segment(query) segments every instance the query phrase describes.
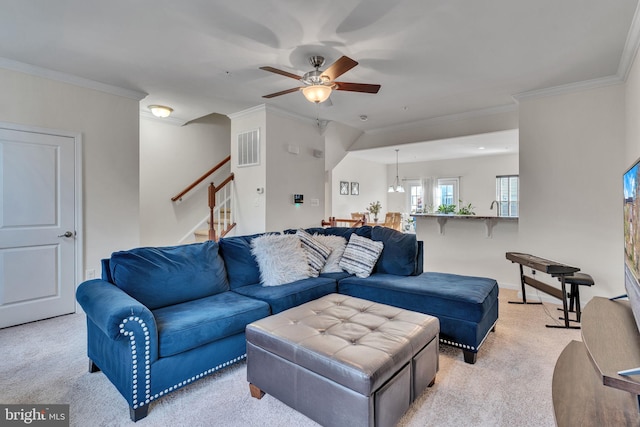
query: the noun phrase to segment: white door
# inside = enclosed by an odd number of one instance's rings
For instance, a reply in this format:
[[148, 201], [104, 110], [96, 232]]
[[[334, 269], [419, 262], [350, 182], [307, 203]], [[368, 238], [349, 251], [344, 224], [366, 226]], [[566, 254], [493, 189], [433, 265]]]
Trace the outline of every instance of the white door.
[[0, 128], [0, 328], [74, 312], [75, 308], [75, 263], [76, 259], [75, 222], [75, 138], [29, 131]]

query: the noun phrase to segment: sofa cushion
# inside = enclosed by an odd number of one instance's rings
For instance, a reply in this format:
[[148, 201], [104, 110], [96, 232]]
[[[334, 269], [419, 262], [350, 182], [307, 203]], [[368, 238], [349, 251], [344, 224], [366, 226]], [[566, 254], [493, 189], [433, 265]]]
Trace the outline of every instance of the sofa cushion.
[[322, 273], [321, 272], [320, 277], [324, 277], [333, 279], [337, 281], [338, 282], [343, 279], [348, 277], [352, 277], [353, 275], [352, 274], [345, 271], [340, 271], [342, 272], [338, 272]]
[[145, 247], [113, 253], [109, 263], [110, 273], [113, 283], [151, 310], [196, 299], [226, 291], [229, 289], [224, 263], [218, 252], [219, 247], [216, 242], [209, 242], [169, 247]]
[[478, 323], [489, 309], [497, 301], [498, 293], [498, 285], [495, 279], [434, 272], [427, 272], [417, 276], [401, 276], [377, 273], [365, 279], [351, 277], [340, 280], [338, 292], [396, 306], [436, 316], [459, 318]]
[[254, 257], [251, 252], [251, 241], [255, 238], [262, 235], [262, 233], [252, 235], [228, 237], [219, 240], [220, 252], [223, 258], [225, 265], [230, 288], [232, 289], [243, 286], [260, 283], [260, 272], [259, 267]]
[[339, 265], [342, 269], [359, 277], [364, 278], [368, 277], [371, 273], [383, 249], [383, 243], [374, 241], [370, 239], [359, 236], [353, 233], [350, 238]]
[[282, 311], [320, 297], [337, 291], [337, 283], [333, 278], [318, 277], [316, 278], [309, 278], [291, 283], [273, 287], [264, 287], [258, 284], [246, 286], [234, 289], [233, 292], [266, 302], [270, 305], [272, 314], [278, 313]]
[[251, 252], [259, 265], [261, 285], [266, 286], [277, 286], [311, 277], [311, 271], [307, 262], [307, 257], [302, 246], [300, 239], [296, 236], [290, 235], [266, 234], [252, 239], [251, 246]]
[[382, 242], [384, 247], [376, 265], [375, 271], [378, 273], [384, 273], [405, 276], [409, 276], [413, 274], [416, 269], [418, 249], [417, 239], [415, 234], [406, 234], [387, 227], [375, 226], [372, 231], [372, 240]]
[[401, 276], [377, 273], [365, 279], [350, 277], [339, 281], [339, 289], [340, 293], [435, 316], [440, 320], [440, 340], [445, 343], [457, 346], [472, 352], [477, 351], [498, 318], [498, 295], [499, 289], [496, 280], [488, 278], [441, 273], [428, 272], [415, 276]]
[[327, 235], [321, 235], [315, 234], [314, 238], [330, 248], [331, 251], [320, 273], [342, 273], [343, 271], [339, 264], [347, 244], [347, 240], [343, 236]]
[[319, 237], [326, 237], [324, 236], [320, 236], [314, 237], [303, 229], [299, 229], [296, 233], [301, 242], [306, 255], [308, 264], [313, 277], [318, 277], [319, 274], [324, 267], [332, 251], [332, 249], [320, 241]]
[[239, 295], [233, 292], [224, 292], [215, 295], [158, 309], [153, 311], [158, 330], [159, 352], [159, 357], [168, 357], [238, 333], [243, 333], [247, 324], [259, 319], [266, 317], [270, 314], [269, 306], [264, 302]]

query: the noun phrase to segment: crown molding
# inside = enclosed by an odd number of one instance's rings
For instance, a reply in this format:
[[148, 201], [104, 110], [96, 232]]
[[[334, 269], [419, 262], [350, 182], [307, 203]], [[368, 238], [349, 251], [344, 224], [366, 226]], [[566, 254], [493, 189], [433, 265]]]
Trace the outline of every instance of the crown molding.
[[635, 11], [623, 50], [616, 74], [609, 76], [547, 88], [524, 92], [513, 95], [513, 99], [517, 102], [526, 99], [532, 99], [542, 97], [566, 94], [578, 91], [598, 88], [620, 84], [626, 82], [630, 70], [634, 63], [640, 44], [640, 3]]
[[245, 109], [238, 112], [227, 114], [227, 118], [228, 117], [232, 120], [244, 117], [259, 112], [265, 111], [266, 110], [266, 106], [265, 104], [261, 104], [256, 106]]
[[626, 82], [628, 75], [636, 57], [640, 43], [640, 3], [635, 11], [627, 37], [619, 65], [617, 74], [622, 80]]
[[599, 88], [624, 83], [624, 80], [617, 75], [610, 76], [562, 85], [519, 93], [512, 96], [515, 101], [519, 103], [519, 101], [571, 93], [579, 91]]
[[259, 112], [264, 112], [273, 113], [285, 117], [291, 118], [305, 122], [313, 124], [315, 126], [319, 122], [325, 122], [326, 120], [311, 118], [300, 115], [269, 104], [261, 104], [235, 113], [227, 114], [227, 115], [231, 120], [239, 118]]
[[518, 107], [516, 104], [509, 104], [500, 106], [478, 109], [464, 112], [441, 116], [418, 120], [390, 126], [373, 129], [364, 133], [373, 135], [390, 131], [398, 131], [422, 126], [426, 126], [444, 122], [462, 120], [482, 117], [492, 115], [517, 111]]
[[0, 57], [0, 68], [6, 69], [52, 80], [70, 84], [77, 86], [95, 90], [110, 94], [132, 99], [139, 101], [146, 97], [147, 93], [123, 88], [102, 83], [92, 80], [61, 72], [16, 61], [6, 58]]

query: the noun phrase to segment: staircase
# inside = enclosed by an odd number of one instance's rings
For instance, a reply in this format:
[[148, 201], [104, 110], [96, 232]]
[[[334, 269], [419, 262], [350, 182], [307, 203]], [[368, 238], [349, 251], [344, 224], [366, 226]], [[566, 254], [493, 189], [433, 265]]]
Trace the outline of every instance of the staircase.
[[[231, 231], [236, 225], [232, 211], [234, 190], [233, 192], [234, 174], [230, 173], [217, 187], [212, 181], [208, 187], [208, 202], [209, 212], [208, 219], [202, 221], [209, 226], [205, 229], [199, 229], [194, 232], [196, 241], [200, 242], [208, 240], [217, 240]], [[223, 160], [171, 199], [174, 202], [179, 202], [187, 194], [224, 166], [229, 166], [231, 157], [229, 156]]]
[[[218, 238], [222, 237], [230, 231], [229, 226], [234, 223], [232, 221], [231, 209], [225, 209], [220, 212], [221, 219], [215, 219], [215, 214], [214, 217], [213, 227], [215, 234]], [[194, 232], [195, 240], [197, 242], [203, 242], [209, 240], [210, 221], [208, 218], [206, 222], [207, 227], [199, 229]]]

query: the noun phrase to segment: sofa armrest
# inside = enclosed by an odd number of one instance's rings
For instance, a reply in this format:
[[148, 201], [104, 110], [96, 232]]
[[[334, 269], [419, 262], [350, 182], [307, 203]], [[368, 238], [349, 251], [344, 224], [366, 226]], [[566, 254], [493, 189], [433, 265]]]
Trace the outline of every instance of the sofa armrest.
[[417, 241], [418, 247], [416, 263], [416, 269], [413, 274], [415, 276], [422, 274], [424, 271], [424, 242], [419, 240]]
[[149, 329], [149, 337], [157, 337], [157, 328], [154, 317], [150, 310], [138, 301], [113, 284], [103, 280], [96, 279], [81, 283], [76, 292], [76, 298], [88, 317], [94, 324], [102, 330], [105, 335], [111, 339], [116, 339], [121, 333], [121, 325], [124, 319], [134, 316], [142, 319]]

